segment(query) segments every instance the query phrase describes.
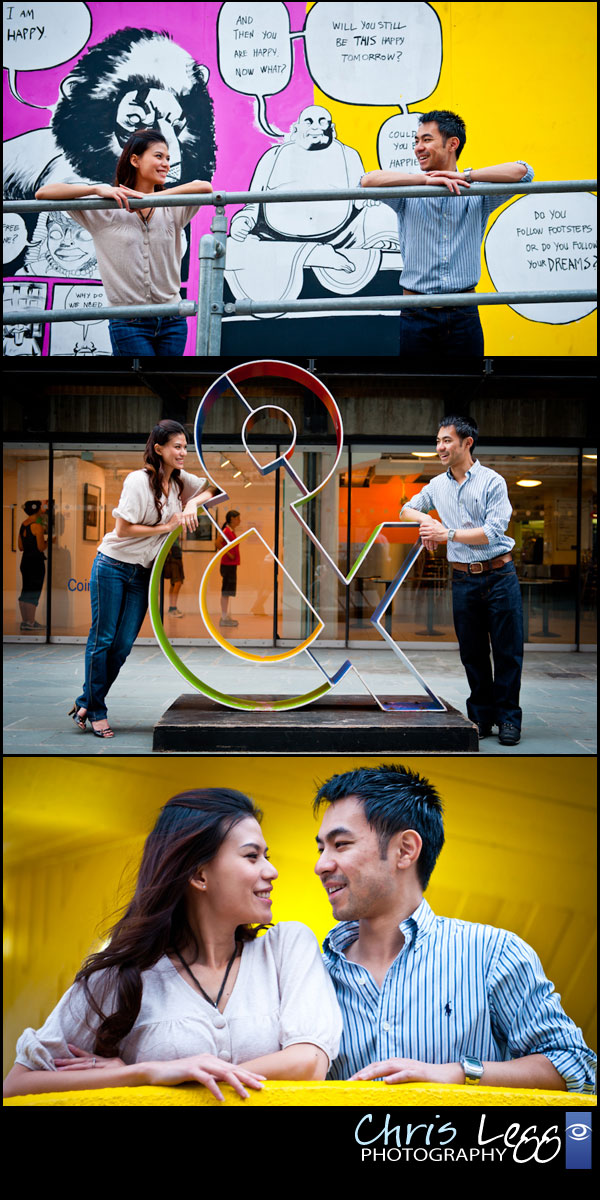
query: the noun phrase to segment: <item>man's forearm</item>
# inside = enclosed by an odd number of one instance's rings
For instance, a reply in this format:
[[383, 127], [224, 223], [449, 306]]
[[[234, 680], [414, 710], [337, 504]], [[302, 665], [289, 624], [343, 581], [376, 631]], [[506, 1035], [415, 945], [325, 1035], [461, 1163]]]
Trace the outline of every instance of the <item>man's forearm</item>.
[[361, 180], [361, 186], [365, 188], [372, 187], [401, 186], [421, 186], [427, 183], [427, 178], [425, 174], [420, 172], [412, 173], [384, 170], [379, 170], [365, 174]]
[[490, 183], [517, 182], [523, 178], [527, 171], [526, 164], [519, 162], [511, 162], [482, 168], [472, 169], [471, 178], [473, 182]]
[[489, 540], [483, 528], [479, 527], [480, 528], [455, 530], [454, 541], [463, 545], [484, 545], [489, 544]]
[[504, 1062], [484, 1062], [484, 1071], [480, 1082], [482, 1086], [503, 1086], [513, 1088], [535, 1088], [545, 1090], [566, 1090], [565, 1081], [547, 1057], [542, 1054], [534, 1054]]
[[415, 521], [421, 524], [424, 520], [428, 519], [428, 514], [415, 509], [404, 506], [400, 513], [400, 520]]

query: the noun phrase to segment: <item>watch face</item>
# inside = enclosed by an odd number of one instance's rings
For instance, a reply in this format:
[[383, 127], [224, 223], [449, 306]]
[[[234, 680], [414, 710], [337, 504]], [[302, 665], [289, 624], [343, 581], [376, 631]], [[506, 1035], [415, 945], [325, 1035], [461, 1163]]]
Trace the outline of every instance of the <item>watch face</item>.
[[465, 1073], [467, 1079], [472, 1078], [479, 1079], [483, 1073], [483, 1066], [480, 1060], [474, 1057], [468, 1056], [464, 1056], [461, 1060], [461, 1065]]

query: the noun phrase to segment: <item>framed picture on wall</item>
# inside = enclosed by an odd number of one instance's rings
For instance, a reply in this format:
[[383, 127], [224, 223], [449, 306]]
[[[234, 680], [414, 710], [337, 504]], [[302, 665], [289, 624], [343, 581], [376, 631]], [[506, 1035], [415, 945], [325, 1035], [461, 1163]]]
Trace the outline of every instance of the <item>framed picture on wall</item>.
[[[183, 542], [183, 548], [187, 551], [213, 553], [216, 548], [216, 531], [210, 519], [205, 515], [198, 512], [198, 528], [194, 531], [186, 530]], [[214, 519], [218, 524], [218, 510], [213, 510]]]
[[83, 529], [83, 539], [98, 543], [102, 536], [101, 527], [102, 521], [101, 490], [100, 486], [84, 483]]

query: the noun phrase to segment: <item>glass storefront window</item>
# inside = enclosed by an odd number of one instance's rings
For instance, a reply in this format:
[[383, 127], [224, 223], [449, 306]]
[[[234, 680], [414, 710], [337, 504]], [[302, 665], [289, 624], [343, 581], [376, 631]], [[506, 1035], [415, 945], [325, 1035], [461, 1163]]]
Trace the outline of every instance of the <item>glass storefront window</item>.
[[[254, 445], [250, 457], [241, 442], [205, 452], [208, 471], [231, 497], [214, 512], [220, 527], [231, 508], [241, 514], [237, 531], [258, 530], [241, 543], [235, 595], [226, 596], [218, 564], [209, 577], [207, 593], [209, 617], [226, 638], [250, 645], [287, 647], [307, 638], [316, 621], [305, 596], [324, 622], [320, 643], [360, 645], [382, 641], [369, 619], [416, 540], [416, 530], [383, 530], [348, 588], [340, 582], [289, 510], [299, 491], [283, 469], [262, 475], [258, 467], [268, 464], [279, 450], [279, 431], [275, 444]], [[93, 560], [105, 532], [110, 529], [125, 477], [142, 466], [143, 445], [58, 445], [50, 456], [48, 445], [6, 445], [4, 453], [4, 635], [44, 641], [50, 580], [51, 638], [86, 640], [90, 622], [89, 581]], [[513, 514], [508, 531], [515, 541], [514, 555], [522, 590], [527, 642], [531, 645], [574, 645], [594, 645], [596, 640], [597, 531], [596, 452], [583, 450], [580, 477], [578, 455], [557, 450], [523, 451], [511, 447], [480, 451], [480, 460], [506, 478]], [[345, 576], [377, 524], [398, 518], [401, 507], [440, 471], [439, 460], [430, 451], [388, 446], [383, 451], [355, 444], [343, 452], [334, 478], [302, 512], [321, 544]], [[384, 618], [388, 629], [400, 644], [455, 643], [449, 574], [444, 546], [434, 554], [422, 553]], [[198, 592], [205, 569], [220, 547], [214, 528], [205, 518], [197, 534], [182, 536], [180, 566], [163, 579], [165, 627], [171, 641], [210, 641], [199, 611]], [[333, 447], [317, 443], [295, 448], [293, 464], [298, 475], [311, 490], [330, 472], [336, 456]], [[23, 575], [24, 535], [31, 550], [36, 539], [38, 572], [35, 581], [26, 561]], [[185, 467], [191, 474], [203, 474], [192, 445]], [[32, 523], [23, 507], [30, 500], [41, 504]], [[146, 618], [139, 637], [154, 641], [150, 620]], [[50, 478], [54, 516], [49, 539]]]
[[[521, 585], [525, 623], [525, 639], [527, 643], [575, 644], [576, 630], [577, 532], [577, 455], [555, 451], [522, 453], [512, 449], [478, 453], [481, 463], [495, 470], [506, 480], [513, 513], [507, 532], [515, 541], [514, 556]], [[380, 453], [356, 448], [352, 455], [351, 521], [353, 550], [379, 521], [396, 518], [400, 508], [441, 471], [438, 458], [430, 452], [388, 448]], [[399, 642], [456, 641], [452, 621], [451, 586], [444, 547], [433, 554], [423, 552], [393, 603], [390, 620], [393, 635]], [[367, 563], [350, 599], [350, 639], [355, 642], [376, 640], [379, 636], [368, 621], [399, 563], [396, 545], [384, 545]], [[582, 537], [582, 565], [587, 566], [586, 612], [582, 614], [582, 642], [591, 638], [591, 615], [595, 605], [595, 564], [593, 462], [584, 470]]]

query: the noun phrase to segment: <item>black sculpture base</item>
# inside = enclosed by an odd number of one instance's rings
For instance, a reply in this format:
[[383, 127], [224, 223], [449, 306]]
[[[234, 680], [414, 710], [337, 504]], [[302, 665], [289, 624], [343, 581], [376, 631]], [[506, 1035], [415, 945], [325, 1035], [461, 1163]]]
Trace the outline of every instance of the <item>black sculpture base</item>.
[[[197, 693], [180, 695], [154, 727], [153, 752], [214, 754], [337, 755], [414, 753], [433, 754], [478, 752], [478, 728], [449, 704], [446, 712], [416, 711], [383, 712], [368, 698], [353, 696], [328, 697], [314, 702], [307, 707], [285, 711], [248, 711], [225, 708]], [[403, 701], [413, 700], [415, 704], [424, 705], [424, 697], [402, 697]], [[265, 696], [248, 698], [266, 700]]]

